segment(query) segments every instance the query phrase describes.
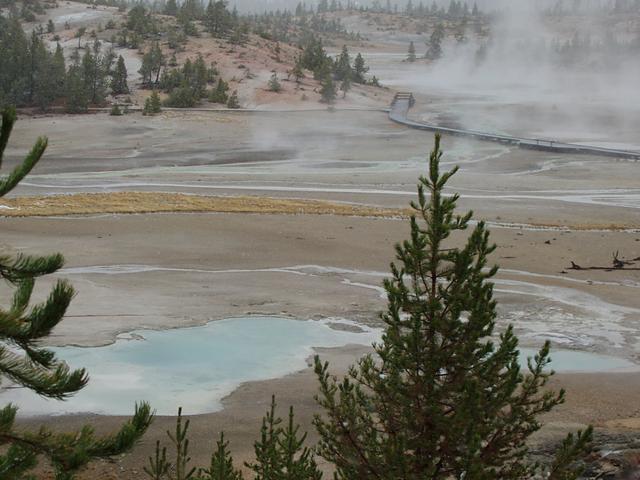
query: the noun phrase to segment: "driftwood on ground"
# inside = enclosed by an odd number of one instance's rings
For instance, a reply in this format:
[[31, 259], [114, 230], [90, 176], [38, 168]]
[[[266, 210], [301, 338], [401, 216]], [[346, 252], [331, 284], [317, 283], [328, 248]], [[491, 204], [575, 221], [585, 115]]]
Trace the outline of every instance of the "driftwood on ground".
[[613, 252], [612, 265], [610, 266], [592, 266], [584, 267], [575, 263], [574, 261], [571, 261], [571, 265], [568, 269], [577, 270], [603, 270], [608, 271], [615, 270], [636, 271], [640, 271], [640, 266], [635, 266], [636, 262], [640, 261], [640, 257], [637, 257], [630, 260], [626, 260], [620, 259], [619, 255], [619, 251]]

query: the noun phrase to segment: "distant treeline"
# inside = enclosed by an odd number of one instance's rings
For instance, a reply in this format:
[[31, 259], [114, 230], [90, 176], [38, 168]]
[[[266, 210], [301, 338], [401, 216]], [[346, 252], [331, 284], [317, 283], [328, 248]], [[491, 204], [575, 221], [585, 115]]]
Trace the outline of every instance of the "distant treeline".
[[84, 54], [80, 56], [80, 49], [75, 51], [68, 69], [62, 49], [58, 43], [54, 52], [49, 50], [35, 28], [29, 37], [25, 33], [18, 18], [14, 16], [7, 18], [0, 15], [0, 107], [9, 104], [23, 107], [36, 106], [44, 110], [55, 104], [62, 105], [68, 113], [86, 111], [89, 105], [103, 105], [108, 93], [117, 94], [128, 93], [127, 74], [124, 59], [115, 55], [110, 49], [103, 53], [99, 40], [95, 40], [91, 48], [86, 48]]

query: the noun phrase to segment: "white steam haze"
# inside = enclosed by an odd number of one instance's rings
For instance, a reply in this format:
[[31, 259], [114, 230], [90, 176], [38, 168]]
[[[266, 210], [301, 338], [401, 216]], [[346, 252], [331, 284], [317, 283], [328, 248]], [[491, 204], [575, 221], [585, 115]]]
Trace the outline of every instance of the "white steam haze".
[[[467, 42], [459, 43], [449, 36], [443, 45], [443, 57], [430, 65], [420, 61], [394, 71], [382, 71], [378, 73], [384, 82], [398, 90], [403, 87], [428, 97], [431, 105], [422, 107], [422, 119], [449, 123], [473, 129], [568, 140], [572, 141], [640, 149], [640, 19], [626, 19], [624, 15], [610, 15], [611, 2], [594, 1], [550, 2], [527, 0], [486, 0], [477, 2], [483, 10], [495, 12], [489, 39], [479, 39], [471, 26], [466, 29]], [[559, 54], [563, 44], [574, 42], [589, 42], [593, 46], [578, 55], [571, 51]], [[425, 52], [424, 40], [431, 34], [430, 30], [416, 44], [419, 55]], [[555, 5], [561, 5], [567, 15], [549, 15]], [[481, 44], [485, 45], [483, 56], [478, 54]]]

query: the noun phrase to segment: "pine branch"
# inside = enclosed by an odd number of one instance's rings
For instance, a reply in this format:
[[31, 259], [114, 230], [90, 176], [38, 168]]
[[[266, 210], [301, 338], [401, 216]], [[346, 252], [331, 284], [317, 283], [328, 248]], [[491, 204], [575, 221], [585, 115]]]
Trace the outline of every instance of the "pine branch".
[[[18, 166], [14, 168], [10, 174], [0, 179], [0, 197], [4, 196], [16, 187], [20, 181], [26, 177], [38, 162], [46, 149], [48, 141], [45, 137], [39, 137], [36, 142], [24, 160]], [[4, 153], [14, 124], [16, 119], [16, 113], [14, 107], [9, 107], [2, 111], [2, 125], [0, 128], [0, 166], [1, 166]]]
[[[85, 369], [70, 370], [64, 362], [57, 360], [53, 352], [39, 346], [39, 341], [50, 334], [63, 318], [74, 294], [73, 288], [66, 281], [58, 281], [45, 301], [28, 309], [36, 278], [57, 271], [64, 263], [63, 255], [33, 256], [20, 254], [15, 257], [0, 255], [0, 277], [14, 286], [15, 290], [9, 309], [0, 309], [0, 378], [8, 379], [14, 384], [9, 388], [24, 387], [46, 398], [63, 400], [83, 388], [89, 379]], [[34, 467], [39, 456], [47, 457], [54, 468], [56, 480], [70, 480], [76, 471], [94, 458], [106, 457], [122, 453], [130, 449], [144, 433], [153, 419], [153, 413], [147, 403], [136, 404], [134, 416], [112, 435], [96, 439], [90, 426], [83, 427], [80, 431], [71, 433], [54, 433], [43, 427], [37, 432], [20, 433], [13, 430], [17, 408], [9, 404], [0, 411], [0, 444], [3, 448], [0, 458], [0, 479], [23, 479], [28, 471]], [[47, 145], [46, 138], [40, 138], [22, 163], [0, 181], [0, 198], [12, 190], [31, 170], [40, 159]], [[0, 166], [16, 118], [15, 109], [9, 108], [3, 111], [0, 129]]]
[[70, 370], [66, 363], [57, 361], [49, 368], [44, 368], [31, 360], [12, 352], [4, 347], [0, 346], [0, 374], [10, 379], [13, 383], [28, 388], [37, 394], [47, 398], [62, 400], [72, 395], [84, 387], [88, 381], [88, 376], [85, 369]]
[[[38, 433], [32, 433], [18, 434], [6, 426], [12, 427], [16, 409], [11, 406], [5, 407], [0, 413], [0, 443], [8, 443], [19, 446], [33, 453], [46, 456], [53, 464], [60, 478], [68, 477], [93, 459], [113, 456], [130, 450], [146, 431], [153, 419], [153, 414], [148, 404], [143, 402], [137, 405], [132, 419], [125, 423], [117, 433], [106, 437], [95, 439], [93, 429], [87, 425], [78, 432], [70, 433], [54, 433], [42, 427]], [[7, 422], [5, 416], [13, 417]]]

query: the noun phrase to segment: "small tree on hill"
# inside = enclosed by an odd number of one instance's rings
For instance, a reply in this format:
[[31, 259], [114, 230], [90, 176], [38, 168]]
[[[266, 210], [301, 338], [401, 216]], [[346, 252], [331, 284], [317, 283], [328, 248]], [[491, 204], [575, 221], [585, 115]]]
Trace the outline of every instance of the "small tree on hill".
[[410, 222], [410, 239], [396, 246], [398, 264], [391, 264], [392, 277], [383, 283], [388, 297], [388, 309], [381, 317], [386, 326], [381, 344], [375, 345], [375, 355], [364, 356], [341, 382], [329, 375], [328, 365], [315, 358], [315, 369], [320, 382], [319, 402], [325, 411], [325, 416], [316, 416], [315, 423], [320, 436], [319, 453], [335, 465], [337, 479], [438, 479], [493, 480], [543, 478], [554, 480], [576, 479], [579, 474], [574, 462], [583, 454], [591, 438], [591, 428], [568, 437], [560, 447], [555, 461], [542, 472], [539, 465], [528, 461], [527, 439], [540, 428], [538, 417], [564, 401], [564, 391], [554, 392], [545, 388], [551, 373], [545, 369], [550, 362], [548, 341], [523, 372], [518, 361], [518, 342], [510, 325], [498, 338], [493, 337], [496, 315], [492, 279], [498, 267], [487, 267], [488, 257], [494, 249], [483, 221], [477, 224], [462, 247], [447, 245], [451, 233], [467, 229], [472, 213], [459, 216], [455, 212], [458, 195], [444, 196], [445, 185], [456, 170], [440, 174], [440, 137], [436, 135], [435, 148], [431, 154], [428, 175], [420, 178], [417, 203], [411, 203], [415, 213]]
[[[41, 342], [62, 319], [74, 294], [73, 288], [65, 281], [59, 280], [45, 301], [30, 308], [29, 305], [37, 278], [58, 271], [65, 262], [61, 254], [42, 257], [19, 254], [14, 257], [7, 255], [0, 256], [0, 278], [16, 289], [8, 309], [0, 308], [0, 379], [3, 383], [1, 390], [16, 387], [26, 388], [45, 398], [64, 400], [82, 389], [89, 382], [85, 369], [72, 370], [51, 351], [41, 346]], [[10, 403], [0, 410], [0, 479], [30, 478], [26, 473], [37, 465], [38, 457], [45, 456], [54, 468], [56, 480], [68, 480], [73, 478], [73, 473], [95, 458], [113, 456], [129, 450], [145, 432], [153, 418], [149, 405], [144, 403], [136, 406], [134, 417], [115, 434], [102, 438], [95, 438], [92, 427], [86, 426], [78, 432], [59, 434], [42, 427], [35, 433], [14, 429], [18, 407]], [[25, 159], [8, 175], [0, 178], [0, 197], [6, 196], [28, 174], [41, 158], [47, 146], [47, 138], [40, 137]], [[0, 127], [0, 165], [16, 118], [15, 110], [10, 108], [2, 111], [2, 123]]]
[[365, 61], [361, 54], [359, 52], [354, 61], [353, 74], [354, 72], [353, 78], [353, 82], [362, 84], [366, 83], [366, 79], [365, 74], [369, 71], [369, 67], [366, 66]]
[[334, 75], [336, 80], [341, 81], [345, 78], [352, 76], [352, 70], [350, 57], [347, 46], [344, 45], [340, 54], [337, 58], [333, 66], [334, 70]]
[[340, 89], [343, 93], [343, 98], [347, 98], [346, 97], [347, 92], [351, 89], [351, 76], [350, 74], [346, 76], [345, 76], [340, 83]]
[[273, 72], [268, 83], [269, 90], [277, 93], [281, 91], [282, 87], [280, 83], [276, 72]]
[[86, 31], [86, 27], [80, 27], [75, 34], [75, 38], [78, 38], [78, 48], [80, 48], [81, 44], [81, 40], [84, 35], [85, 35]]
[[153, 115], [161, 112], [161, 101], [158, 93], [154, 90], [150, 96], [146, 98], [143, 110], [143, 115]]
[[296, 61], [292, 70], [291, 69], [291, 73], [293, 76], [297, 86], [299, 87], [301, 81], [304, 77], [304, 67], [303, 67], [301, 58], [299, 57]]
[[112, 79], [111, 86], [112, 94], [116, 95], [129, 93], [129, 88], [127, 82], [127, 71], [124, 59], [121, 55], [117, 61], [116, 66], [112, 74]]
[[321, 85], [320, 93], [322, 102], [331, 105], [335, 102], [337, 94], [336, 87], [331, 75], [327, 75], [323, 81]]
[[229, 88], [228, 83], [221, 78], [219, 78], [215, 88], [210, 91], [209, 97], [209, 101], [213, 103], [219, 103], [223, 104], [227, 103], [228, 99], [228, 93]]
[[238, 101], [237, 91], [234, 91], [231, 96], [229, 96], [227, 103], [227, 107], [231, 109], [236, 109], [240, 108], [239, 99]]

